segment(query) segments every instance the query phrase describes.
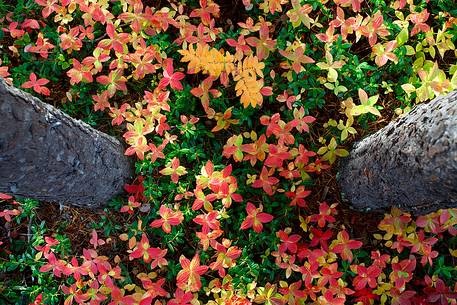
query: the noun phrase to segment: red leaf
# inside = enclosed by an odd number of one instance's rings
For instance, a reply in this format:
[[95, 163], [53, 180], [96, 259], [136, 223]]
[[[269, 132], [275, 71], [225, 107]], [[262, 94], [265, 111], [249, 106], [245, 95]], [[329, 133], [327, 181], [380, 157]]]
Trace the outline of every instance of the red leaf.
[[100, 245], [100, 246], [105, 244], [105, 241], [101, 239], [98, 239], [98, 235], [96, 231], [94, 230], [92, 230], [92, 237], [89, 242], [94, 246], [94, 250], [95, 249]]
[[13, 198], [12, 196], [2, 193], [0, 193], [0, 200], [8, 200]]
[[259, 233], [262, 231], [263, 227], [262, 223], [267, 223], [272, 221], [274, 217], [271, 215], [267, 213], [263, 213], [262, 211], [264, 206], [260, 205], [259, 209], [255, 207], [252, 203], [248, 202], [246, 208], [246, 210], [248, 214], [246, 218], [242, 223], [240, 228], [244, 230], [245, 229], [247, 229], [251, 227], [253, 228], [255, 232]]
[[179, 271], [176, 278], [177, 282], [177, 286], [185, 291], [195, 292], [200, 290], [202, 285], [201, 283], [200, 276], [204, 274], [208, 270], [208, 266], [204, 265], [200, 265], [200, 258], [197, 253], [191, 261], [182, 255], [179, 260], [181, 265], [183, 269]]

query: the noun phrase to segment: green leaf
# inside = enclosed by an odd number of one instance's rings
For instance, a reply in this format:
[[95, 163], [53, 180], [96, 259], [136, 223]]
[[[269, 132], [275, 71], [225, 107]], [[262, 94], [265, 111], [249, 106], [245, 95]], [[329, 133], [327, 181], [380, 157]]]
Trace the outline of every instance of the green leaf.
[[401, 46], [407, 42], [409, 37], [409, 33], [408, 28], [405, 28], [400, 31], [400, 32], [396, 37], [396, 42], [397, 40], [398, 47]]

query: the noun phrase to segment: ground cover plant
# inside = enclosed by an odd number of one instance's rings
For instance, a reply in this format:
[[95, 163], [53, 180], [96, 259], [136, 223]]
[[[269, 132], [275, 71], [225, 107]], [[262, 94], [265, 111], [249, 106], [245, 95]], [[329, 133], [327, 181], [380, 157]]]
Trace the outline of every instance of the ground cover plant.
[[126, 196], [114, 199], [102, 212], [57, 206], [0, 194], [0, 304], [317, 304], [457, 304], [457, 209], [448, 209], [417, 217], [396, 209], [384, 215], [353, 212], [342, 203], [335, 182], [337, 160], [348, 155], [351, 143], [410, 110], [413, 105], [457, 89], [457, 6], [453, 0], [241, 0], [237, 1], [45, 0], [19, 0], [14, 3], [0, 0], [0, 77], [102, 130], [125, 139], [127, 155], [135, 160], [136, 178], [125, 187]]

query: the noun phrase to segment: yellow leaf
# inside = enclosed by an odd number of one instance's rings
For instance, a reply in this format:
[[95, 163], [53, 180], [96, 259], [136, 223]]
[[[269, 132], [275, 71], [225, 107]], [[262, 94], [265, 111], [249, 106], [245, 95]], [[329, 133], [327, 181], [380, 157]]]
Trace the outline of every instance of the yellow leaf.
[[382, 240], [383, 238], [381, 234], [375, 234], [373, 235], [376, 240]]
[[124, 286], [124, 289], [128, 290], [126, 291], [131, 291], [137, 286], [134, 284], [128, 284]]
[[415, 51], [413, 47], [409, 45], [405, 45], [406, 49], [406, 55], [410, 56], [415, 54]]
[[457, 257], [457, 249], [455, 250], [449, 249], [450, 254], [454, 257]]
[[409, 95], [416, 90], [415, 86], [414, 86], [411, 84], [408, 83], [406, 84], [401, 85], [402, 89]]
[[336, 155], [340, 157], [345, 157], [349, 155], [349, 152], [347, 150], [343, 149], [336, 149], [335, 152]]
[[40, 260], [43, 254], [43, 252], [39, 251], [41, 252], [38, 252], [35, 256], [35, 261], [36, 261]]
[[328, 75], [327, 78], [329, 82], [335, 82], [337, 80], [338, 76], [338, 74], [336, 70], [330, 67], [328, 71]]
[[226, 52], [225, 55], [220, 51], [214, 48], [210, 48], [209, 45], [203, 45], [198, 44], [195, 50], [193, 45], [189, 45], [187, 50], [184, 49], [177, 51], [182, 55], [181, 62], [189, 62], [188, 67], [188, 73], [197, 73], [201, 71], [205, 74], [210, 74], [208, 75], [218, 78], [223, 72], [230, 73], [234, 70], [234, 63], [233, 65], [234, 57], [230, 53]]

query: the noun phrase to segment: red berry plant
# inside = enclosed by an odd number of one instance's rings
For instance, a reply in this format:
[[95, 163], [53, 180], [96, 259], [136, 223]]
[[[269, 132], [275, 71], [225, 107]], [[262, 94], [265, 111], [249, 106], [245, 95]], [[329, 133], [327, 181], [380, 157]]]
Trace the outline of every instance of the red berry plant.
[[44, 219], [37, 201], [0, 194], [0, 304], [107, 304], [111, 305], [284, 304], [396, 304], [457, 304], [457, 209], [447, 209], [416, 218], [395, 208], [383, 217], [351, 211], [340, 202], [335, 180], [335, 163], [347, 156], [350, 143], [398, 116], [405, 115], [413, 105], [457, 89], [457, 6], [454, 0], [188, 0], [19, 0], [0, 2], [0, 75], [8, 82], [63, 109], [67, 113], [124, 140], [127, 156], [135, 160], [136, 179], [125, 187], [126, 196], [113, 199], [103, 211], [86, 212], [95, 216], [81, 225], [79, 234], [70, 230], [80, 209], [68, 211], [52, 221]]

